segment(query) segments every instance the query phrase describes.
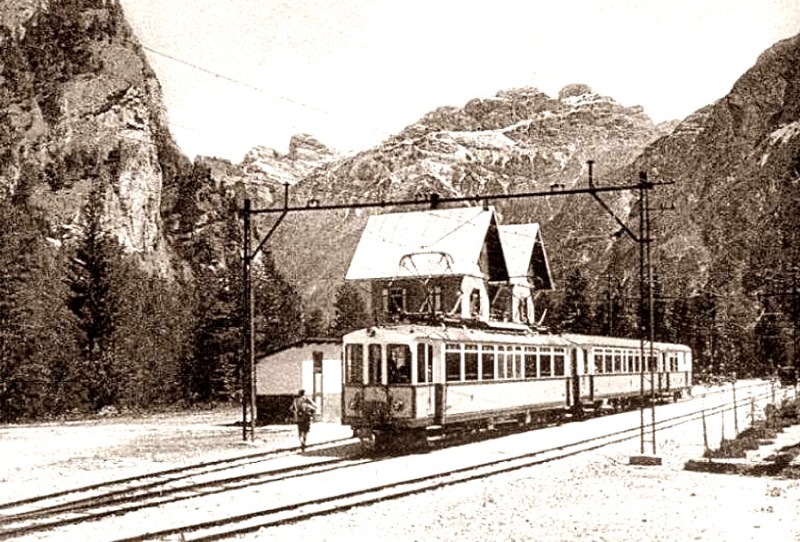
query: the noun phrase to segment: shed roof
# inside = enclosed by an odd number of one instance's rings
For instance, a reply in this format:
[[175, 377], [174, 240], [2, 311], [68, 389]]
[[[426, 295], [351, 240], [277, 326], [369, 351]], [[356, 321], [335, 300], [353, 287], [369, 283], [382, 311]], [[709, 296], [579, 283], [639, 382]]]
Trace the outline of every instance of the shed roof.
[[[552, 289], [552, 278], [539, 224], [535, 223], [529, 224], [503, 225], [498, 226], [501, 241], [510, 279], [513, 283], [516, 279], [527, 279], [536, 287], [542, 289]], [[533, 269], [533, 276], [530, 275], [529, 269]]]
[[295, 348], [300, 348], [311, 345], [341, 345], [341, 339], [329, 337], [307, 337], [294, 342], [274, 349], [256, 353], [255, 357], [260, 361], [282, 352]]
[[480, 257], [485, 240], [490, 248], [489, 265], [500, 277], [507, 278], [505, 262], [497, 232], [494, 208], [469, 207], [461, 208], [395, 213], [371, 216], [359, 241], [345, 278], [349, 280], [362, 280], [438, 276], [482, 276]]

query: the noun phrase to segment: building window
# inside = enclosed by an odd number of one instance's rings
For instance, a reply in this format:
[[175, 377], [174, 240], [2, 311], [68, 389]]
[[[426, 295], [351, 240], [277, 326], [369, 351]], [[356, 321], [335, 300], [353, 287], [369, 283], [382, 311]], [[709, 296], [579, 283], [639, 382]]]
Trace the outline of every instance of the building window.
[[518, 307], [519, 321], [524, 323], [528, 323], [528, 307], [527, 298], [518, 298]]
[[312, 352], [313, 366], [313, 370], [314, 374], [321, 374], [323, 371], [323, 352], [317, 351]]
[[388, 303], [387, 301], [388, 308], [387, 312], [391, 315], [398, 315], [406, 312], [406, 289], [402, 288], [392, 288], [388, 290]]
[[481, 305], [480, 294], [478, 290], [472, 290], [470, 297], [470, 317], [479, 317], [481, 313]]
[[435, 286], [433, 290], [433, 310], [436, 312], [442, 312], [442, 288], [439, 286]]

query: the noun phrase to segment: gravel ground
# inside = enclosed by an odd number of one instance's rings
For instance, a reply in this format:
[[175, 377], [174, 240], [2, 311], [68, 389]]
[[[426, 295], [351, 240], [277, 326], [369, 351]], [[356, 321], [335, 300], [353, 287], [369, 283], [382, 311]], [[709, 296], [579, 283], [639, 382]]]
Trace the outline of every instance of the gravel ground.
[[316, 519], [292, 526], [280, 527], [241, 537], [242, 540], [280, 540], [351, 541], [356, 540], [415, 541], [596, 541], [781, 541], [800, 540], [800, 481], [694, 473], [682, 470], [684, 460], [699, 456], [673, 441], [667, 441], [658, 447], [665, 464], [657, 467], [636, 467], [628, 465], [630, 446], [607, 450], [600, 454], [584, 454], [565, 460], [399, 500], [351, 510], [347, 513]]
[[[245, 541], [310, 539], [316, 542], [367, 540], [393, 541], [434, 540], [452, 541], [519, 540], [542, 541], [800, 541], [800, 480], [704, 474], [682, 470], [685, 461], [701, 457], [703, 450], [700, 422], [659, 432], [657, 453], [665, 462], [660, 466], [641, 467], [628, 465], [629, 456], [638, 454], [638, 439], [536, 467], [442, 489], [239, 537]], [[0, 427], [0, 502], [106, 480], [265, 449], [297, 445], [293, 427], [286, 426], [259, 428], [256, 444], [242, 444], [240, 428], [230, 425], [238, 418], [235, 409], [199, 413], [131, 419], [120, 418], [90, 422]], [[310, 437], [316, 441], [349, 436], [349, 429], [333, 424], [315, 424]], [[722, 417], [708, 419], [709, 442], [720, 442]], [[724, 421], [728, 437], [732, 436], [733, 418], [731, 413]], [[463, 453], [481, 454], [480, 447], [463, 447]], [[748, 408], [739, 412], [739, 422], [745, 426]]]
[[[365, 540], [396, 541], [572, 541], [579, 542], [688, 541], [729, 542], [750, 541], [800, 541], [800, 481], [774, 478], [757, 478], [699, 473], [682, 470], [686, 460], [701, 458], [703, 451], [702, 423], [695, 423], [658, 433], [657, 453], [663, 460], [662, 466], [629, 466], [630, 455], [639, 455], [637, 440], [555, 462], [394, 501], [386, 502], [289, 526], [273, 528], [239, 538], [248, 541], [312, 539], [316, 542]], [[723, 423], [721, 416], [708, 418], [709, 442], [719, 442], [725, 424], [726, 437], [733, 438], [734, 415], [730, 412]], [[747, 407], [738, 411], [743, 430], [749, 414]]]

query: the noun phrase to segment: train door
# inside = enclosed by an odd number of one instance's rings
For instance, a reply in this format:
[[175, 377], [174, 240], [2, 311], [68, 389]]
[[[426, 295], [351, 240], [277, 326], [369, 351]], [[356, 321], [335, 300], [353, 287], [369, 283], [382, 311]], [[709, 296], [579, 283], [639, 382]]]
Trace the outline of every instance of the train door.
[[445, 375], [445, 370], [443, 366], [443, 357], [444, 344], [440, 344], [435, 348], [430, 349], [433, 356], [434, 406], [434, 423], [437, 425], [444, 425], [444, 414], [446, 398]]
[[572, 405], [569, 406], [579, 407], [581, 403], [580, 387], [580, 381], [581, 377], [579, 367], [577, 349], [572, 349], [570, 352], [570, 369], [572, 393]]
[[436, 400], [433, 382], [433, 345], [425, 343], [417, 343], [416, 366], [414, 373], [414, 382], [415, 404], [418, 410], [415, 413], [415, 417], [425, 417], [423, 418], [435, 417]]

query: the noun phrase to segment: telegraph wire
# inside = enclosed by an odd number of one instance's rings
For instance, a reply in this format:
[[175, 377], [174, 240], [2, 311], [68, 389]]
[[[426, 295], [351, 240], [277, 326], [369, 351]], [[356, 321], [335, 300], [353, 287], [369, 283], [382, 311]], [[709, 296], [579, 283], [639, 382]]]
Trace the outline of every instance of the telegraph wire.
[[182, 59], [167, 53], [162, 52], [144, 44], [140, 44], [143, 49], [154, 54], [187, 66], [215, 77], [265, 94], [272, 97], [303, 108], [309, 109], [328, 116], [334, 116], [334, 114], [309, 104], [302, 102], [280, 95], [272, 93], [260, 87], [240, 80], [220, 73], [203, 67], [199, 65]]

